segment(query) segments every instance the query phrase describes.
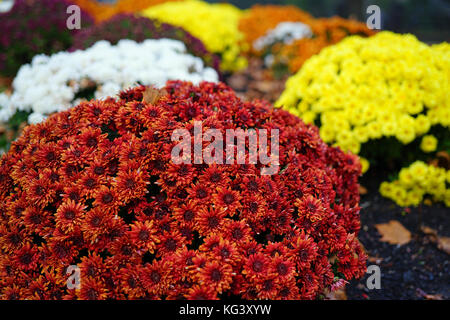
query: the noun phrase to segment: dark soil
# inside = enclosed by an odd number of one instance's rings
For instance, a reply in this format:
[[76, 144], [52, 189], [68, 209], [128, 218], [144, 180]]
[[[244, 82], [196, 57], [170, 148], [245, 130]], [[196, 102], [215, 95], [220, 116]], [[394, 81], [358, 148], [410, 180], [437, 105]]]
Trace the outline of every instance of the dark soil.
[[233, 89], [240, 98], [246, 101], [251, 101], [257, 99], [263, 99], [273, 104], [278, 99], [285, 87], [285, 83], [289, 75], [287, 73], [275, 77], [274, 72], [265, 67], [263, 61], [258, 58], [250, 58], [248, 67], [225, 78], [225, 82]]
[[[404, 209], [398, 206], [393, 202], [380, 196], [376, 189], [370, 188], [369, 192], [361, 198], [361, 230], [359, 234], [359, 239], [364, 246], [369, 257], [368, 265], [377, 264], [381, 270], [381, 289], [375, 289], [369, 290], [366, 285], [366, 280], [372, 274], [367, 274], [363, 279], [351, 281], [346, 289], [347, 299], [415, 299], [421, 299], [432, 298], [434, 294], [443, 299], [450, 299], [450, 266], [449, 255], [437, 248], [436, 244], [431, 241], [430, 237], [422, 233], [419, 228], [419, 208], [411, 208], [411, 213], [405, 213]], [[450, 236], [450, 210], [441, 204], [434, 204], [430, 206], [422, 206], [422, 225], [432, 228], [437, 231], [439, 236]], [[412, 233], [412, 240], [408, 243], [400, 246], [378, 241], [381, 237], [374, 224], [385, 223], [391, 220], [397, 220]]]

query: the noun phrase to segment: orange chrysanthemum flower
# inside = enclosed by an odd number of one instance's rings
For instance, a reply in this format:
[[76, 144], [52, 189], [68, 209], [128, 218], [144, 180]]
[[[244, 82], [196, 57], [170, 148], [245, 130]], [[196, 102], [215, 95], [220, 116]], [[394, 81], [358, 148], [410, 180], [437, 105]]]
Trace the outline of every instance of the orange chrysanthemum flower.
[[155, 230], [154, 230], [152, 221], [148, 221], [142, 222], [137, 221], [136, 223], [132, 225], [129, 234], [134, 243], [136, 243], [139, 247], [143, 247], [153, 253], [156, 243]]
[[318, 53], [324, 48], [340, 41], [350, 35], [370, 36], [375, 34], [376, 32], [368, 28], [364, 23], [353, 20], [344, 19], [339, 17], [334, 17], [330, 18], [323, 18], [314, 20], [311, 24], [312, 31], [315, 36], [312, 38], [306, 38], [297, 40], [290, 44], [276, 49], [279, 61], [288, 60], [288, 66], [291, 72], [294, 73], [298, 71], [305, 61], [313, 55]]
[[72, 231], [80, 225], [84, 212], [85, 207], [79, 203], [77, 203], [71, 200], [68, 200], [61, 205], [58, 209], [56, 215], [56, 226], [64, 231]]
[[232, 268], [229, 264], [225, 263], [221, 263], [217, 261], [213, 261], [206, 264], [200, 273], [200, 283], [206, 286], [211, 286], [214, 290], [220, 294], [225, 290], [230, 288], [230, 285], [232, 281]]
[[249, 44], [253, 44], [254, 41], [263, 36], [270, 30], [275, 28], [280, 22], [300, 22], [308, 24], [314, 19], [311, 15], [295, 6], [287, 5], [289, 6], [275, 5], [260, 5], [258, 4], [251, 7], [240, 20], [239, 25], [239, 29], [244, 33]]
[[[260, 101], [243, 102], [224, 84], [202, 83], [196, 86], [186, 82], [172, 81], [161, 92], [141, 86], [120, 93], [116, 99], [92, 100], [51, 116], [41, 124], [28, 126], [0, 160], [0, 299], [215, 299], [233, 296], [249, 299], [311, 299], [364, 274], [366, 257], [356, 237], [359, 228], [358, 179], [360, 167], [356, 158], [322, 142], [317, 129], [285, 111]], [[262, 163], [232, 164], [192, 164], [174, 165], [170, 152], [175, 144], [171, 139], [175, 128], [193, 132], [195, 121], [203, 121], [205, 128], [217, 128], [225, 137], [227, 129], [246, 129], [250, 123], [257, 128], [279, 128], [280, 174], [261, 175]], [[81, 289], [67, 287], [67, 269], [73, 265], [80, 267]]]

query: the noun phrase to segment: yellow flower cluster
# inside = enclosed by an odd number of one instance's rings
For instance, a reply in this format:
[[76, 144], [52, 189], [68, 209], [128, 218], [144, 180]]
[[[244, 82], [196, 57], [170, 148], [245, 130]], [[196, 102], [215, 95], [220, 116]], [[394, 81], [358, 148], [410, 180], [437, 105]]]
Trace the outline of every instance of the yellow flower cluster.
[[437, 138], [432, 135], [425, 135], [422, 139], [420, 146], [420, 147], [424, 152], [429, 153], [435, 151], [436, 151], [437, 146], [438, 142]]
[[[412, 35], [402, 35], [384, 31], [370, 38], [352, 36], [333, 46], [328, 47], [308, 60], [297, 74], [288, 79], [285, 90], [276, 104], [303, 118], [308, 123], [315, 122], [320, 124], [320, 134], [325, 142], [333, 143], [356, 154], [360, 153], [360, 146], [369, 140], [385, 137], [394, 137], [402, 143], [407, 144], [427, 133], [432, 126], [440, 124], [444, 127], [450, 127], [450, 51], [448, 43], [431, 47], [419, 41]], [[424, 138], [422, 149], [428, 152], [436, 147], [432, 137]]]
[[244, 39], [244, 34], [238, 29], [240, 19], [242, 15], [242, 11], [233, 5], [224, 3], [212, 4], [197, 0], [187, 0], [180, 2], [169, 2], [146, 9], [141, 13], [146, 17], [159, 19], [161, 21], [182, 27], [189, 32], [203, 41], [208, 50], [221, 55], [222, 60], [221, 69], [225, 71], [236, 71], [245, 68], [247, 64], [246, 58], [241, 55], [241, 46]]
[[383, 182], [380, 186], [380, 192], [382, 196], [389, 198], [396, 202], [399, 205], [404, 207], [411, 206], [416, 206], [421, 203], [425, 195], [431, 196], [434, 201], [443, 201], [447, 207], [450, 207], [450, 188], [446, 188], [446, 185], [450, 185], [450, 170], [429, 165], [421, 161], [415, 161], [410, 167], [404, 168], [400, 171], [398, 180], [391, 182]]

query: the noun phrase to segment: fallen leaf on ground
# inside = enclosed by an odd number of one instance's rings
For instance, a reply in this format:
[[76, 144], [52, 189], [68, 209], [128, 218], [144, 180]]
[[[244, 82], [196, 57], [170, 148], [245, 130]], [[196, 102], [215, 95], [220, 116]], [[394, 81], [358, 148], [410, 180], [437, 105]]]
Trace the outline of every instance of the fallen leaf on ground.
[[13, 79], [8, 77], [0, 77], [0, 85], [1, 87], [5, 87], [9, 88], [13, 85], [12, 84]]
[[436, 241], [437, 239], [437, 231], [427, 226], [422, 225], [420, 228], [423, 233], [428, 236], [432, 241]]
[[242, 74], [235, 74], [228, 79], [228, 85], [232, 87], [234, 90], [241, 91], [245, 90], [248, 84], [248, 80], [246, 76]]
[[416, 292], [417, 296], [418, 296], [427, 300], [443, 300], [443, 296], [440, 294], [428, 294], [420, 288], [416, 288]]
[[373, 263], [379, 265], [381, 264], [381, 261], [382, 263], [384, 259], [379, 257], [375, 257], [369, 256], [367, 260], [369, 261], [367, 262]]
[[424, 234], [428, 236], [428, 237], [432, 242], [436, 243], [438, 249], [442, 250], [448, 254], [450, 254], [450, 237], [442, 237], [438, 235], [437, 231], [431, 228], [426, 226], [422, 226], [421, 229]]
[[359, 194], [364, 195], [368, 193], [366, 192], [368, 192], [366, 188], [360, 185], [359, 188]]
[[404, 227], [401, 223], [395, 220], [392, 220], [387, 223], [381, 224], [376, 224], [375, 226], [382, 237], [379, 241], [386, 242], [393, 244], [397, 244], [402, 245], [408, 243], [411, 239], [411, 232]]
[[262, 92], [270, 92], [274, 85], [272, 82], [268, 81], [259, 81], [254, 83], [254, 88]]
[[438, 240], [437, 247], [448, 254], [450, 254], [450, 238], [448, 237], [438, 237]]
[[340, 289], [333, 292], [328, 292], [326, 295], [326, 299], [329, 300], [347, 300], [347, 296], [345, 290], [346, 289]]
[[450, 156], [448, 152], [444, 151], [441, 151], [436, 154], [436, 158], [428, 162], [432, 165], [436, 167], [440, 167], [446, 169], [446, 170], [450, 170]]

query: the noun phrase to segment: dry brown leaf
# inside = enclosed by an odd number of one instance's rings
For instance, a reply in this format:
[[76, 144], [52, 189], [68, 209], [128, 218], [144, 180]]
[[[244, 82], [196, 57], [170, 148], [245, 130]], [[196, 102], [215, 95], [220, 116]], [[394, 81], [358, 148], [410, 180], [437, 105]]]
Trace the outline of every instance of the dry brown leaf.
[[440, 294], [426, 294], [424, 297], [425, 299], [430, 300], [443, 300], [443, 296]]
[[416, 288], [416, 292], [417, 296], [418, 296], [425, 299], [430, 300], [443, 300], [443, 296], [440, 294], [429, 294], [424, 291], [420, 288]]
[[438, 166], [443, 168], [447, 170], [450, 170], [450, 156], [448, 152], [444, 151], [441, 151], [436, 154], [436, 155], [438, 159]]
[[369, 261], [367, 262], [373, 263], [379, 265], [383, 262], [384, 259], [379, 257], [375, 257], [369, 256], [367, 260]]
[[339, 289], [333, 292], [327, 292], [325, 296], [327, 300], [347, 300], [347, 296], [345, 290], [346, 289]]
[[420, 228], [423, 233], [433, 242], [436, 243], [437, 241], [438, 236], [437, 231], [429, 227], [425, 226], [422, 225]]
[[450, 237], [438, 237], [437, 242], [437, 247], [441, 250], [447, 253], [448, 254], [450, 254]]
[[448, 152], [444, 151], [441, 151], [436, 154], [436, 158], [433, 159], [429, 161], [429, 164], [436, 167], [440, 167], [446, 169], [446, 170], [450, 170], [450, 156]]
[[335, 264], [333, 263], [337, 260], [337, 256], [335, 253], [334, 255], [328, 258], [328, 260], [330, 264]]
[[241, 91], [245, 90], [248, 85], [248, 78], [243, 74], [235, 74], [228, 79], [228, 85], [232, 87], [234, 90]]
[[411, 239], [411, 232], [404, 227], [401, 223], [395, 220], [392, 220], [387, 223], [381, 224], [376, 224], [375, 226], [382, 237], [379, 241], [386, 242], [393, 244], [397, 244], [402, 245], [408, 243]]
[[7, 77], [0, 77], [0, 86], [4, 87], [11, 88], [13, 80], [13, 78]]
[[359, 194], [363, 195], [367, 194], [368, 190], [364, 187], [360, 185], [359, 188]]
[[165, 90], [167, 89], [158, 89], [151, 87], [147, 87], [143, 94], [143, 102], [147, 103], [154, 104], [159, 101], [160, 98], [168, 94], [169, 93]]
[[424, 234], [428, 235], [437, 236], [437, 231], [429, 227], [425, 226], [421, 226], [421, 230]]
[[273, 87], [273, 83], [270, 81], [259, 81], [254, 83], [254, 88], [262, 92], [270, 92]]
[[437, 244], [438, 249], [442, 250], [448, 254], [450, 254], [450, 237], [442, 237], [438, 235], [437, 231], [431, 228], [426, 226], [421, 226], [421, 230], [424, 234], [428, 236], [429, 239], [433, 242]]

